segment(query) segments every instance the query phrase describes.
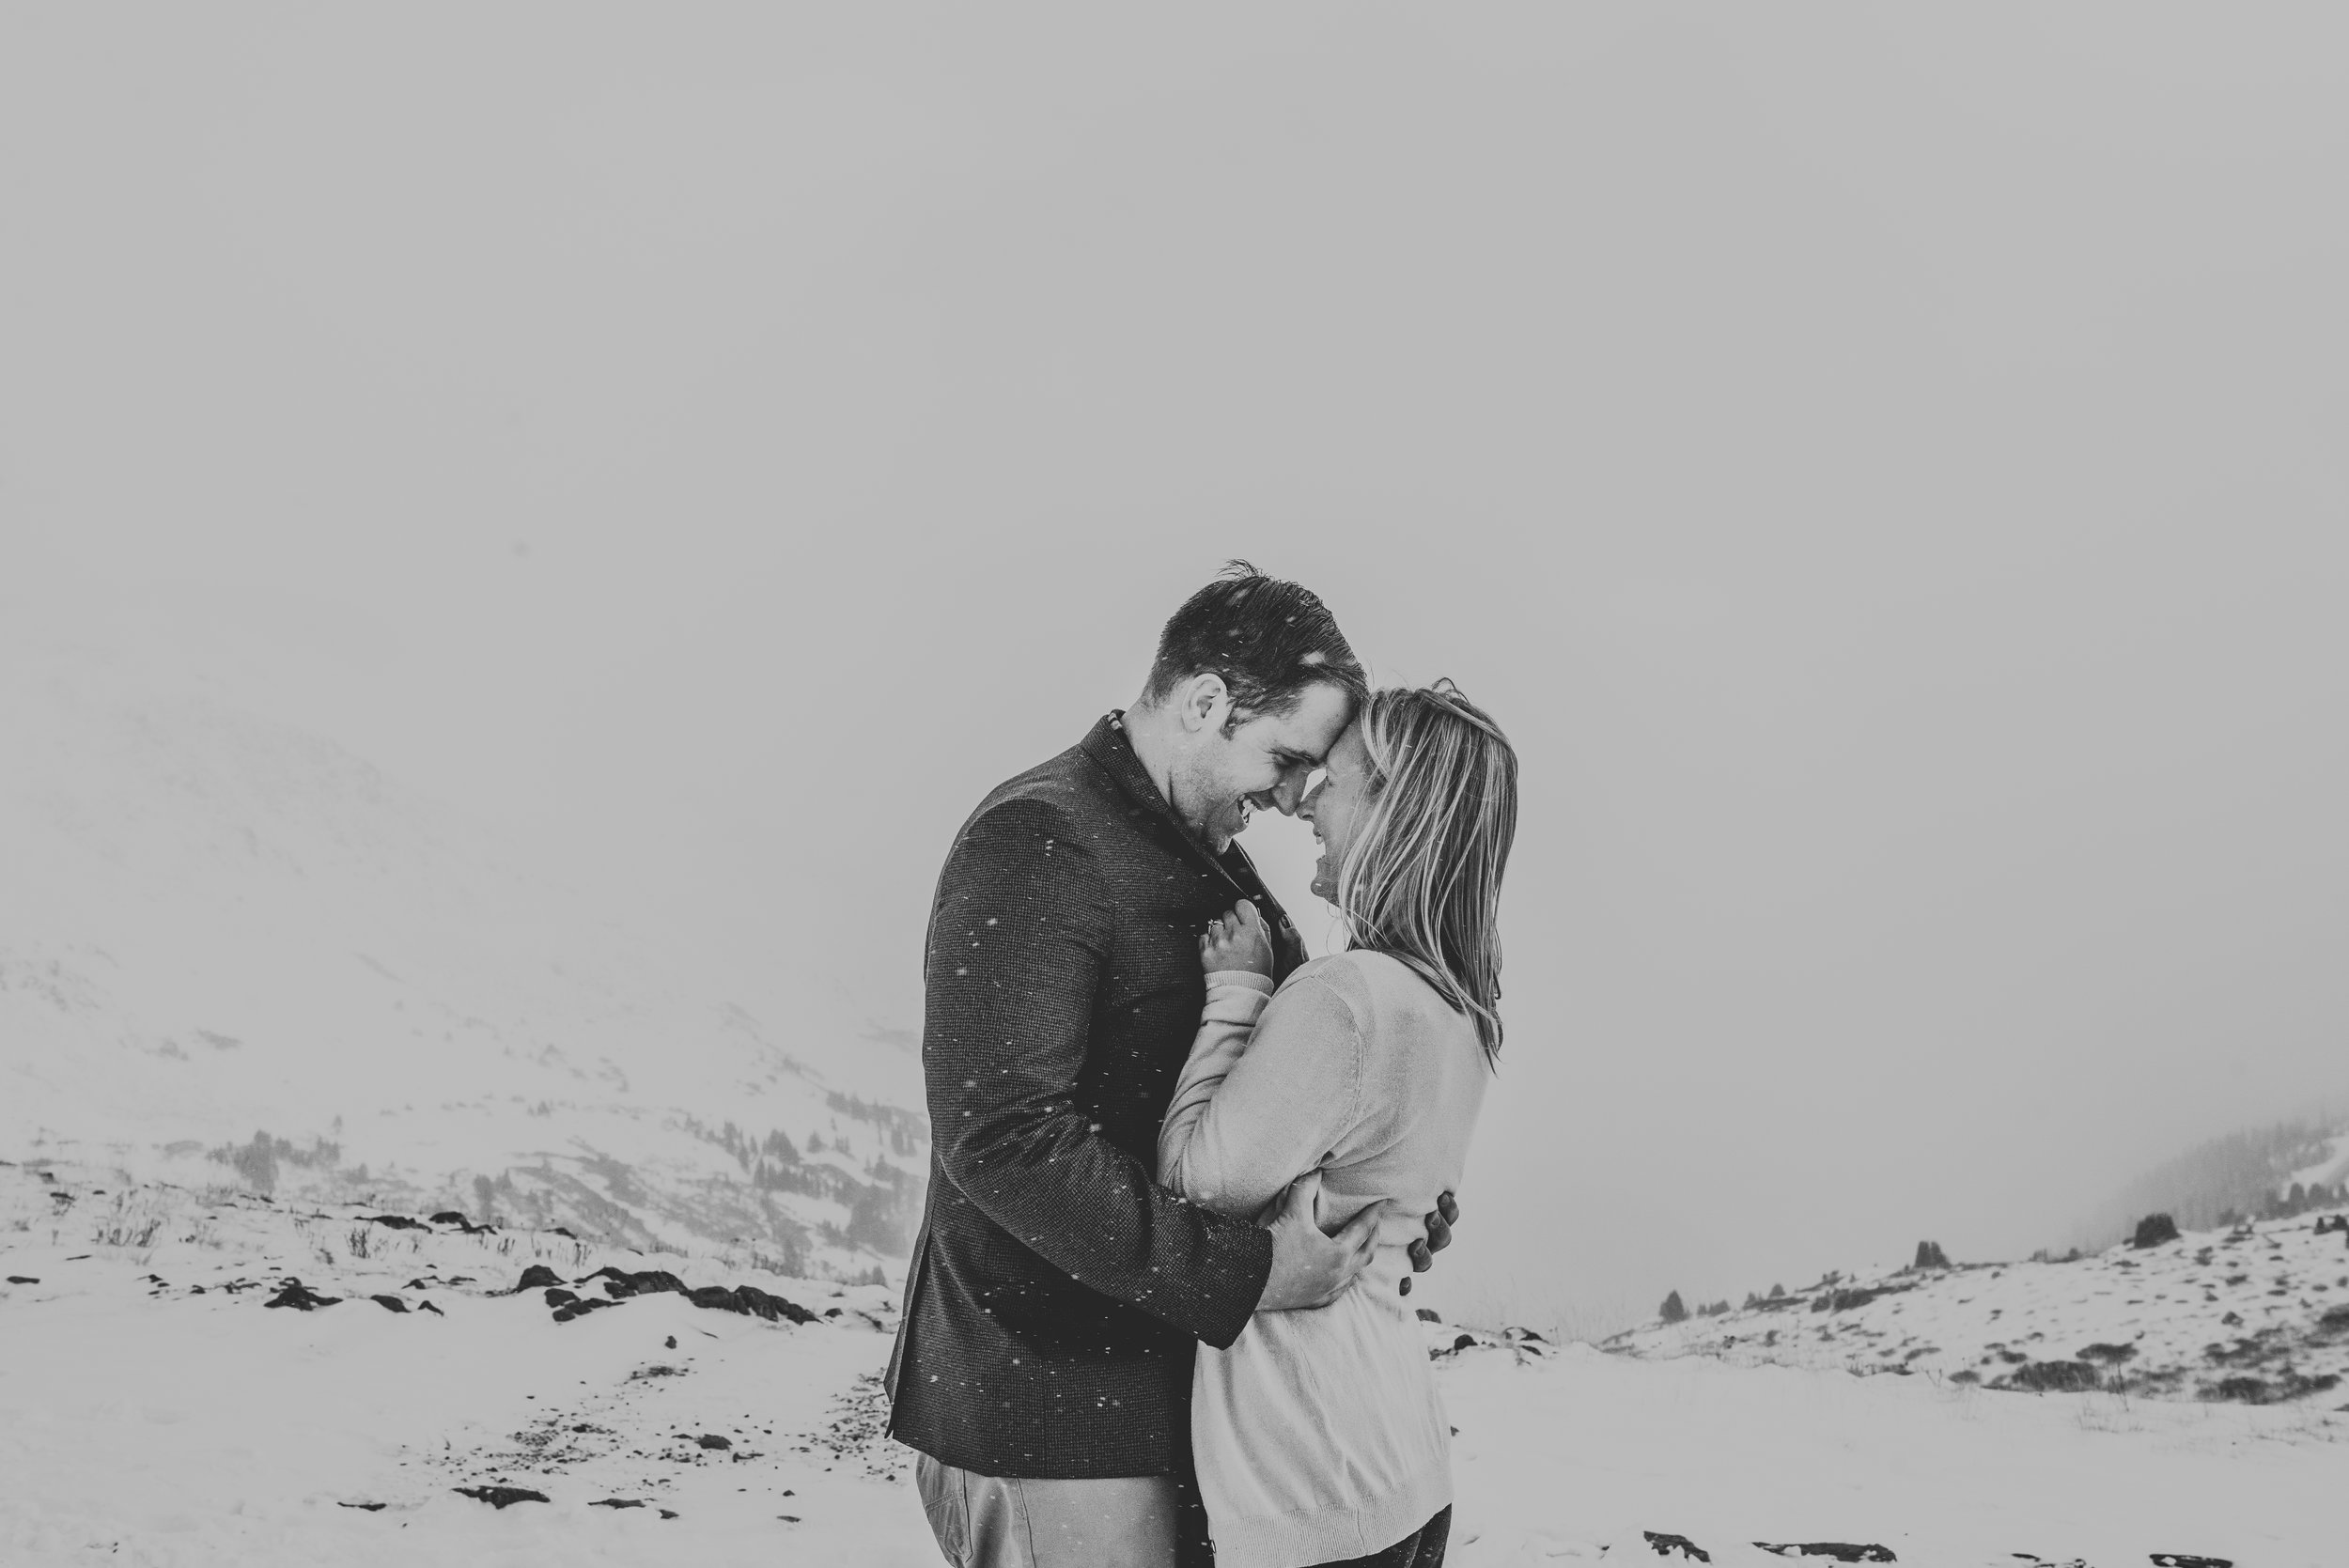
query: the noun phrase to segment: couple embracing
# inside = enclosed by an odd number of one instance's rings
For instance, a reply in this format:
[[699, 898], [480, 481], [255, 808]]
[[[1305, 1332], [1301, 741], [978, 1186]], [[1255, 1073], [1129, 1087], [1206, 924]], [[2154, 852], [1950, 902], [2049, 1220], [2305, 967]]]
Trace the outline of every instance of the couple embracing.
[[[1169, 619], [1140, 700], [1099, 720], [1079, 744], [993, 789], [959, 831], [939, 881], [926, 939], [924, 1063], [934, 1151], [928, 1200], [889, 1374], [893, 1435], [920, 1452], [916, 1477], [938, 1545], [957, 1568], [1433, 1567], [1443, 1560], [1451, 1499], [1447, 1427], [1408, 1292], [1449, 1237], [1455, 1189], [1500, 1042], [1497, 902], [1516, 820], [1517, 758], [1498, 725], [1449, 684], [1374, 691], [1332, 617], [1312, 592], [1235, 563]], [[1323, 846], [1312, 890], [1341, 912], [1346, 950], [1314, 961], [1234, 838], [1265, 807], [1308, 818]]]

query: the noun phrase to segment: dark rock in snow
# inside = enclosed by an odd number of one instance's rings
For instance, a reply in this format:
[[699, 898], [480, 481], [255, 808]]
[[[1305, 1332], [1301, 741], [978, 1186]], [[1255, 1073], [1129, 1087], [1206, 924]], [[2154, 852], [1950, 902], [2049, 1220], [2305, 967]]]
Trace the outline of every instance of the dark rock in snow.
[[381, 1511], [388, 1505], [381, 1502], [339, 1501], [337, 1506], [366, 1511]]
[[565, 1227], [556, 1226], [551, 1228], [551, 1234], [558, 1234], [569, 1239], [577, 1240], [576, 1235]]
[[490, 1503], [501, 1510], [512, 1504], [528, 1501], [545, 1503], [551, 1500], [543, 1494], [534, 1490], [500, 1485], [484, 1485], [475, 1487], [460, 1487], [453, 1489], [459, 1493]]
[[625, 1508], [642, 1508], [647, 1505], [643, 1499], [613, 1498], [596, 1499], [587, 1506], [599, 1506], [616, 1509]]
[[679, 1516], [677, 1512], [664, 1509], [658, 1510], [661, 1519], [673, 1519]]
[[1710, 1554], [1682, 1535], [1648, 1530], [1642, 1530], [1643, 1537], [1658, 1556], [1668, 1556], [1677, 1550], [1684, 1558], [1704, 1562], [1711, 1561]]
[[290, 1307], [305, 1312], [335, 1304], [342, 1298], [322, 1296], [311, 1291], [297, 1279], [288, 1278], [276, 1296], [265, 1303], [268, 1308]]
[[758, 1316], [767, 1321], [786, 1320], [796, 1325], [817, 1322], [816, 1313], [794, 1302], [754, 1286], [745, 1285], [737, 1288], [734, 1295], [739, 1306], [730, 1309]]
[[390, 1228], [422, 1230], [429, 1229], [425, 1222], [410, 1217], [390, 1215], [360, 1216], [362, 1222], [380, 1224]]
[[1455, 1352], [1475, 1346], [1478, 1343], [1472, 1334], [1461, 1333], [1455, 1339], [1452, 1347]]
[[549, 1288], [544, 1293], [544, 1299], [547, 1305], [552, 1308], [565, 1306], [581, 1300], [576, 1293], [564, 1288]]
[[532, 1265], [525, 1269], [511, 1293], [518, 1293], [529, 1289], [561, 1285], [566, 1282], [544, 1265]]
[[458, 1211], [441, 1211], [429, 1217], [431, 1224], [453, 1224], [462, 1226], [469, 1226], [470, 1222], [465, 1215]]
[[[552, 1321], [559, 1323], [568, 1322], [594, 1312], [617, 1306], [619, 1302], [612, 1300], [596, 1298], [578, 1298], [569, 1303], [559, 1307], [552, 1313]], [[563, 1293], [550, 1292], [550, 1296]]]
[[32, 1284], [40, 1282], [38, 1277], [13, 1276], [8, 1276], [6, 1281], [11, 1284]]
[[706, 1450], [730, 1450], [732, 1446], [730, 1440], [724, 1436], [711, 1434], [703, 1434], [696, 1440], [699, 1446]]
[[2234, 1568], [2232, 1560], [2190, 1554], [2157, 1552], [2151, 1555], [2151, 1561], [2158, 1568]]
[[1798, 1544], [1774, 1544], [1755, 1542], [1757, 1547], [1781, 1557], [1822, 1556], [1844, 1562], [1890, 1562], [1898, 1560], [1890, 1549], [1880, 1545], [1860, 1545], [1828, 1542]]
[[1442, 1321], [1439, 1315], [1435, 1310], [1423, 1307], [1415, 1310], [1415, 1316], [1419, 1321], [1430, 1323], [1439, 1323]]
[[603, 1287], [609, 1296], [618, 1298], [660, 1292], [691, 1295], [688, 1289], [677, 1276], [662, 1270], [648, 1270], [630, 1273], [608, 1265], [587, 1276], [581, 1281], [600, 1278], [606, 1281]]
[[677, 1344], [674, 1335], [664, 1338], [664, 1348], [675, 1350]]
[[410, 1310], [408, 1304], [399, 1296], [388, 1293], [372, 1296], [371, 1299], [392, 1312], [405, 1313]]
[[428, 1312], [438, 1315], [446, 1316], [433, 1302], [427, 1300], [419, 1303], [418, 1308], [419, 1312]]

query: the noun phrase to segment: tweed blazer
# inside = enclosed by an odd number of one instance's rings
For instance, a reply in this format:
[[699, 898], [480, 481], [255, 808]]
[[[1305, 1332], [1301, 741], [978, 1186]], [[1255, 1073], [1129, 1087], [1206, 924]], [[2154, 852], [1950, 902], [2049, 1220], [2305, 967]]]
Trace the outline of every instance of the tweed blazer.
[[1248, 1323], [1270, 1270], [1270, 1236], [1252, 1223], [1189, 1203], [1155, 1183], [1157, 1135], [1198, 1027], [1206, 991], [1196, 943], [1207, 922], [1244, 895], [1256, 901], [1281, 941], [1283, 976], [1301, 955], [1286, 919], [1237, 846], [1216, 856], [1178, 822], [1111, 713], [1073, 748], [996, 787], [960, 829], [937, 885], [926, 952], [923, 1056], [933, 1149], [927, 1199], [888, 1375], [894, 1436], [946, 1464], [993, 1476], [1079, 1479], [1182, 1473], [1190, 1467], [1189, 1403], [1196, 1342], [1228, 1346]]

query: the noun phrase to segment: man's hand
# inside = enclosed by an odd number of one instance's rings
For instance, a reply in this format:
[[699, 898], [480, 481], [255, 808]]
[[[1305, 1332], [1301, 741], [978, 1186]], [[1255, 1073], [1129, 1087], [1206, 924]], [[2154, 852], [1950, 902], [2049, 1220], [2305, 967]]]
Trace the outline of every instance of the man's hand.
[[[1457, 1205], [1453, 1193], [1447, 1190], [1439, 1196], [1437, 1210], [1425, 1216], [1425, 1239], [1408, 1244], [1406, 1250], [1414, 1272], [1424, 1272], [1432, 1267], [1433, 1253], [1450, 1245], [1452, 1240], [1452, 1226], [1458, 1219]], [[1412, 1280], [1407, 1275], [1399, 1281], [1399, 1294], [1408, 1296], [1412, 1287]]]
[[1319, 1181], [1301, 1177], [1291, 1184], [1271, 1229], [1273, 1244], [1272, 1265], [1257, 1311], [1284, 1311], [1323, 1307], [1337, 1297], [1370, 1261], [1375, 1250], [1378, 1203], [1370, 1203], [1333, 1236], [1324, 1236], [1315, 1220], [1315, 1203]]
[[1260, 911], [1252, 900], [1242, 899], [1227, 913], [1215, 919], [1200, 940], [1200, 955], [1204, 971], [1211, 973], [1221, 970], [1248, 970], [1270, 978], [1274, 970], [1273, 939]]

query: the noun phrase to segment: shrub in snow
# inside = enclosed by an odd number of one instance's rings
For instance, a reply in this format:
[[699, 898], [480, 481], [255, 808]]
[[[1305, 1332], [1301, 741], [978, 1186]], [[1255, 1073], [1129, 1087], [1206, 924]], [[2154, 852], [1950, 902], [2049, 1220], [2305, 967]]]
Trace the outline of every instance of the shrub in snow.
[[2156, 1213], [2146, 1217], [2138, 1223], [2131, 1243], [2132, 1248], [2143, 1249], [2180, 1239], [2180, 1232], [2172, 1217], [2167, 1213]]
[[2027, 1361], [2005, 1380], [2011, 1387], [2036, 1391], [2081, 1391], [2097, 1388], [2100, 1377], [2095, 1367], [2087, 1361]]
[[1690, 1315], [1675, 1289], [1670, 1293], [1659, 1309], [1659, 1314], [1662, 1322], [1668, 1325], [1685, 1322]]

